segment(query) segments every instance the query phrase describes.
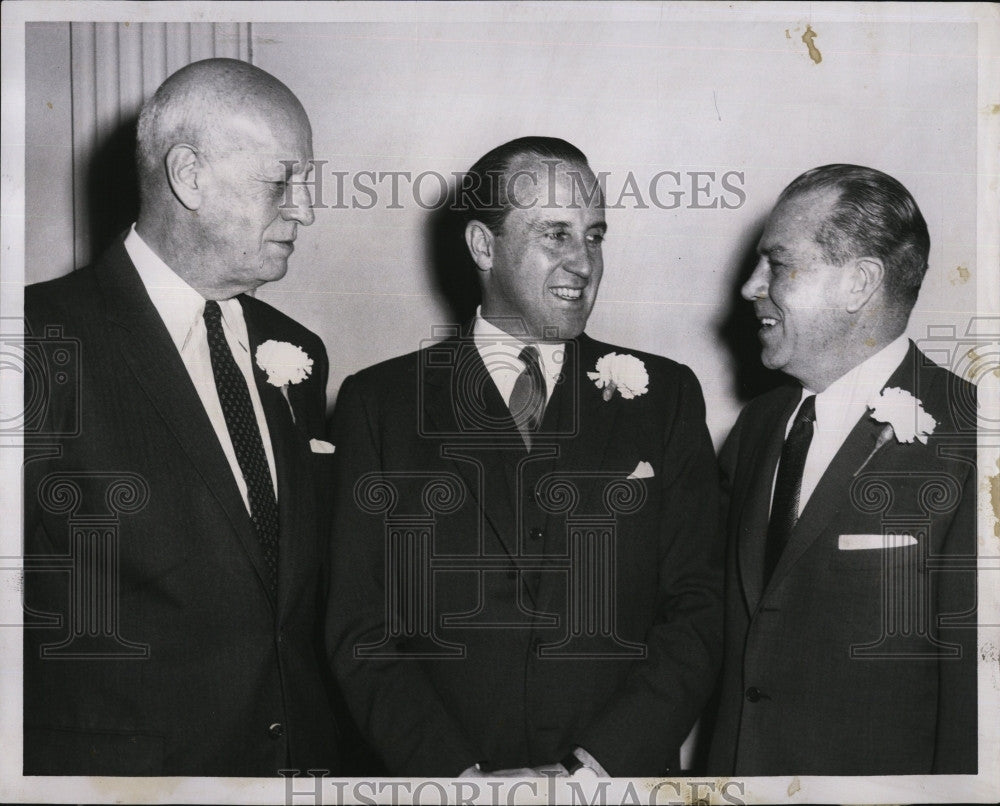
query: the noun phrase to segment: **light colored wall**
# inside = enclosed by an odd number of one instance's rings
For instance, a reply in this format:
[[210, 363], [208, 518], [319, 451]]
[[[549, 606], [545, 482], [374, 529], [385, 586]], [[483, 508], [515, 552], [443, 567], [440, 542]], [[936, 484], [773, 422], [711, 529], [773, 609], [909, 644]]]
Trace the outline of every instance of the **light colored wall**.
[[[597, 338], [674, 357], [692, 366], [704, 386], [712, 435], [720, 441], [739, 412], [733, 367], [717, 328], [727, 316], [738, 272], [760, 224], [781, 188], [803, 170], [831, 162], [854, 162], [874, 166], [899, 178], [919, 200], [933, 236], [931, 267], [910, 332], [922, 336], [928, 324], [962, 323], [975, 308], [975, 281], [963, 282], [955, 267], [964, 266], [975, 276], [976, 31], [972, 25], [830, 23], [816, 27], [822, 63], [813, 63], [801, 38], [804, 25], [688, 22], [543, 24], [469, 23], [439, 19], [429, 23], [255, 24], [253, 61], [284, 79], [301, 98], [314, 123], [316, 158], [329, 160], [326, 170], [462, 171], [489, 148], [519, 135], [544, 134], [564, 137], [585, 150], [595, 170], [610, 170], [609, 188], [633, 170], [643, 187], [657, 171], [742, 171], [747, 202], [737, 210], [610, 209], [603, 285], [588, 331]], [[403, 195], [404, 210], [319, 210], [312, 231], [303, 231], [289, 276], [260, 295], [298, 316], [323, 336], [332, 356], [331, 393], [348, 372], [416, 347], [446, 315], [433, 288], [427, 255], [428, 214]]]
[[[342, 22], [253, 23], [251, 61], [285, 81], [300, 96], [313, 122], [316, 159], [328, 160], [325, 193], [331, 203], [332, 171], [464, 171], [486, 150], [517, 135], [542, 134], [564, 137], [584, 149], [596, 171], [610, 171], [609, 187], [618, 190], [630, 170], [643, 188], [657, 171], [741, 171], [747, 200], [737, 209], [611, 209], [602, 289], [588, 331], [597, 338], [674, 357], [692, 366], [704, 386], [712, 437], [721, 442], [741, 406], [732, 354], [718, 332], [730, 312], [738, 276], [762, 220], [782, 187], [803, 170], [833, 161], [868, 164], [896, 176], [913, 192], [928, 221], [932, 238], [931, 268], [909, 331], [920, 338], [930, 324], [953, 324], [963, 332], [976, 303], [976, 30], [974, 25], [943, 22], [821, 22], [811, 19], [822, 61], [815, 64], [801, 39], [806, 23], [797, 20], [753, 21], [748, 13], [706, 22], [673, 15], [662, 6], [623, 7], [634, 16], [650, 17], [649, 7], [662, 9], [658, 18], [626, 23], [556, 4], [530, 21], [504, 22], [512, 12], [505, 4], [479, 4], [474, 13], [462, 7], [412, 4], [395, 21], [351, 22], [352, 6], [326, 8]], [[414, 349], [450, 317], [434, 285], [429, 256], [429, 213], [413, 202], [404, 184], [398, 208], [317, 210], [316, 224], [301, 233], [288, 277], [259, 294], [322, 335], [331, 356], [331, 401], [346, 375], [374, 362]], [[66, 78], [28, 70], [28, 277], [52, 243], [65, 251], [49, 218], [63, 214], [46, 194], [47, 183], [65, 184], [64, 142], [56, 141], [38, 86], [58, 88]], [[40, 39], [56, 50], [64, 33], [55, 26]]]
[[70, 61], [70, 27], [68, 23], [28, 23], [26, 33], [25, 71], [25, 122], [27, 135], [25, 149], [26, 277], [29, 282], [57, 277], [73, 268], [74, 233], [73, 219], [72, 101]]

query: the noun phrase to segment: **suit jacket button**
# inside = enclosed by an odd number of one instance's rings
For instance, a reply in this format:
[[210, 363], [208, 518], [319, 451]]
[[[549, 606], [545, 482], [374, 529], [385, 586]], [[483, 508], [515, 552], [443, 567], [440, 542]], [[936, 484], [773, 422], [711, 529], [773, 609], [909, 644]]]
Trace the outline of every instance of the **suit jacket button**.
[[756, 687], [749, 687], [745, 693], [746, 698], [749, 702], [754, 703], [758, 702], [761, 698], [761, 691]]
[[530, 538], [534, 540], [541, 540], [544, 536], [544, 530], [536, 527], [531, 529], [529, 533]]
[[268, 736], [272, 739], [276, 740], [281, 738], [284, 734], [284, 729], [282, 723], [272, 723], [267, 730]]

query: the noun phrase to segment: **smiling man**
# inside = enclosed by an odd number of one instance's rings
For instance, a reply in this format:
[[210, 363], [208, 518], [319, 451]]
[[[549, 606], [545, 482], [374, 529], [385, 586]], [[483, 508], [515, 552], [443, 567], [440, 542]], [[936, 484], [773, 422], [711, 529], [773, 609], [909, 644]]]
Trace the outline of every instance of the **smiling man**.
[[926, 224], [912, 196], [897, 180], [873, 169], [850, 165], [827, 165], [802, 174], [783, 191], [758, 244], [759, 262], [741, 291], [759, 318], [762, 364], [784, 372], [795, 382], [752, 401], [742, 412], [720, 455], [728, 502], [726, 643], [719, 715], [714, 730], [709, 773], [721, 775], [854, 775], [976, 772], [976, 572], [976, 389], [932, 362], [903, 335], [926, 271], [930, 243]]
[[446, 776], [501, 770], [531, 776], [540, 767], [561, 775], [661, 775], [678, 771], [678, 751], [712, 688], [720, 659], [722, 541], [718, 515], [717, 473], [699, 385], [690, 369], [664, 358], [597, 342], [583, 333], [603, 275], [604, 204], [584, 154], [562, 139], [529, 136], [497, 147], [472, 166], [459, 195], [466, 213], [465, 241], [482, 289], [482, 304], [473, 320], [451, 338], [348, 377], [340, 393], [334, 422], [338, 462], [328, 651], [354, 716], [392, 775]]
[[37, 450], [26, 448], [25, 489], [24, 774], [97, 775], [277, 776], [280, 769], [338, 768], [336, 736], [317, 645], [318, 591], [326, 541], [315, 490], [328, 457], [312, 454], [324, 427], [327, 360], [322, 342], [306, 328], [246, 293], [285, 275], [299, 227], [314, 222], [303, 182], [313, 156], [307, 113], [292, 92], [272, 75], [241, 61], [213, 59], [191, 64], [169, 77], [142, 109], [138, 127], [140, 207], [137, 223], [93, 265], [26, 289], [25, 308], [30, 336], [77, 346], [79, 362], [27, 380], [26, 398], [44, 409]]

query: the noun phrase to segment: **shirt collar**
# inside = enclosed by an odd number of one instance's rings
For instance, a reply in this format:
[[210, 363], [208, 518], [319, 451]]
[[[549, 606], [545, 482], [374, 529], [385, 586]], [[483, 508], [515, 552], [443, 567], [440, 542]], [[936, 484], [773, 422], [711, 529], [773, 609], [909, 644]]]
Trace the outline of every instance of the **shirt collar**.
[[[859, 408], [868, 408], [868, 401], [885, 387], [886, 383], [905, 358], [908, 348], [908, 338], [903, 334], [838, 379], [816, 396], [816, 427], [824, 429], [842, 429], [846, 424], [851, 425], [857, 420]], [[815, 392], [803, 388], [802, 399]]]
[[[478, 305], [473, 325], [473, 339], [489, 371], [493, 371], [490, 365], [500, 359], [502, 365], [511, 366], [506, 359], [511, 357], [517, 360], [526, 343], [504, 331], [482, 317], [481, 306]], [[555, 383], [560, 375], [565, 357], [565, 348], [563, 342], [534, 342], [539, 351], [543, 372], [551, 385]]]
[[[184, 350], [196, 327], [201, 325], [206, 299], [168, 266], [138, 234], [133, 224], [123, 243], [153, 304], [164, 323], [179, 353]], [[230, 330], [244, 350], [249, 351], [249, 339], [241, 305], [237, 299], [219, 300], [224, 327]]]

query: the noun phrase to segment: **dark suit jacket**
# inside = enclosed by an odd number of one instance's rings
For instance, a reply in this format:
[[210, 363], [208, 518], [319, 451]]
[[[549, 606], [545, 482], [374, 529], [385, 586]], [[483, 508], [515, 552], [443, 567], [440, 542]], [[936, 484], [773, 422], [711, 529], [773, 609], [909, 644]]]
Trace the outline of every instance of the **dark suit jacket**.
[[[762, 590], [764, 552], [771, 488], [787, 422], [800, 398], [799, 386], [778, 389], [751, 402], [742, 413], [722, 450], [723, 485], [729, 500], [725, 657], [719, 713], [710, 754], [711, 775], [847, 775], [969, 773], [976, 772], [976, 648], [975, 603], [976, 501], [975, 387], [937, 366], [911, 345], [907, 358], [886, 384], [912, 392], [939, 423], [927, 444], [889, 441], [865, 463], [884, 425], [862, 415], [810, 497], [768, 586]], [[884, 549], [841, 550], [841, 535], [878, 535], [909, 534], [917, 543]]]
[[[290, 405], [254, 366], [275, 454], [280, 518], [279, 581], [276, 602], [267, 589], [259, 541], [217, 438], [177, 350], [120, 241], [94, 265], [25, 290], [30, 350], [48, 370], [28, 381], [28, 412], [40, 411], [25, 456], [26, 627], [24, 633], [24, 774], [273, 776], [282, 768], [336, 768], [335, 731], [321, 676], [317, 647], [322, 551], [315, 487], [331, 458], [311, 454], [309, 438], [322, 435], [328, 359], [317, 336], [263, 302], [241, 296], [252, 352], [267, 338], [299, 344], [314, 360], [312, 377], [290, 388]], [[79, 359], [60, 361], [60, 343]]]
[[[636, 353], [649, 371], [649, 393], [627, 401], [617, 393], [607, 402], [587, 375], [601, 355], [620, 349], [583, 336], [568, 345], [566, 363], [529, 456], [472, 340], [458, 337], [362, 371], [344, 382], [336, 410], [337, 475], [328, 650], [354, 716], [392, 774], [453, 776], [479, 761], [500, 769], [557, 762], [576, 744], [587, 749], [614, 775], [659, 774], [676, 767], [677, 752], [712, 688], [720, 659], [722, 543], [718, 520], [717, 469], [705, 423], [701, 389], [690, 369], [658, 356]], [[651, 464], [653, 478], [625, 480], [642, 460]]]

